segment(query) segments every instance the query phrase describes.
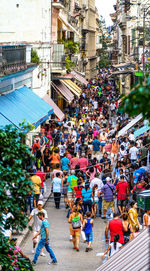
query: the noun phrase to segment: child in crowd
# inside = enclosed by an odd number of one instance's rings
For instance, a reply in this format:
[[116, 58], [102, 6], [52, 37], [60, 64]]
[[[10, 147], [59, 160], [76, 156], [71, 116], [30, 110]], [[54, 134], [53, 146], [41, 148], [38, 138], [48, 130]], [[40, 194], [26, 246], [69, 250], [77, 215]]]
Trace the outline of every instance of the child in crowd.
[[104, 259], [106, 254], [110, 251], [111, 251], [110, 257], [111, 256], [115, 254], [115, 253], [119, 251], [119, 250], [122, 246], [123, 245], [118, 242], [120, 237], [119, 234], [116, 234], [114, 237], [114, 241], [109, 245], [107, 250], [105, 251], [103, 257], [102, 255], [102, 259]]
[[85, 233], [87, 244], [88, 242], [88, 246], [85, 251], [86, 252], [87, 252], [91, 250], [92, 250], [91, 243], [92, 245], [93, 237], [93, 230], [94, 222], [92, 218], [91, 220], [91, 212], [87, 211], [89, 212], [86, 212], [86, 219], [84, 219], [83, 224], [83, 229]]

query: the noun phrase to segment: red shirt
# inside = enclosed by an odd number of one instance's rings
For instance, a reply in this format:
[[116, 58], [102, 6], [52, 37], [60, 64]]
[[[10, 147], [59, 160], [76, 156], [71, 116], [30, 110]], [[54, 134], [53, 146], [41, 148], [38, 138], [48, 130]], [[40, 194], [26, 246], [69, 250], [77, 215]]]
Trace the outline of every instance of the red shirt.
[[83, 188], [82, 186], [78, 187], [79, 186], [75, 186], [74, 189], [76, 193], [75, 197], [78, 198], [82, 198], [82, 196], [81, 192]]
[[121, 220], [119, 219], [113, 219], [109, 222], [110, 238], [110, 242], [113, 242], [114, 240], [114, 236], [117, 234], [119, 234], [120, 237], [118, 242], [122, 244], [124, 243], [123, 230], [123, 225]]
[[129, 186], [127, 182], [123, 181], [124, 182], [120, 181], [119, 181], [116, 186], [116, 188], [118, 192], [118, 194], [117, 199], [120, 200], [126, 200], [127, 196], [127, 191]]
[[36, 174], [36, 175], [40, 177], [41, 181], [41, 187], [43, 188], [44, 187], [43, 182], [43, 178], [45, 177], [45, 173], [41, 172], [43, 171], [38, 170]]
[[141, 189], [140, 190], [140, 191], [144, 191], [145, 189], [143, 186], [143, 184], [139, 184], [134, 186], [133, 191], [137, 188]]

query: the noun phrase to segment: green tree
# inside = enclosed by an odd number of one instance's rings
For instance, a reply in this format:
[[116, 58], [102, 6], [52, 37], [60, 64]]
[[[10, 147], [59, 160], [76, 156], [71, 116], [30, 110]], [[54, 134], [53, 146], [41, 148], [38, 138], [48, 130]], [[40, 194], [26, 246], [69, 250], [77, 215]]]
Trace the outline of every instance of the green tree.
[[108, 51], [110, 40], [108, 37], [108, 30], [107, 30], [104, 18], [101, 16], [100, 15], [99, 29], [101, 33], [100, 42], [102, 46], [102, 47], [99, 51], [100, 60], [99, 63], [99, 68], [106, 68], [110, 66], [111, 62], [109, 58], [109, 51]]
[[143, 118], [149, 120], [150, 122], [150, 81], [148, 77], [147, 77], [143, 80], [142, 78], [140, 82], [140, 83], [135, 86], [131, 91], [129, 95], [122, 98], [121, 109], [122, 109], [132, 117], [137, 115], [141, 113], [143, 114]]
[[31, 62], [34, 63], [39, 64], [40, 63], [40, 59], [38, 55], [36, 50], [32, 48], [31, 49]]
[[[10, 270], [14, 270], [14, 261], [15, 257], [14, 255], [8, 256], [10, 253], [10, 245], [8, 241], [3, 234], [3, 229], [11, 227], [22, 231], [27, 225], [28, 219], [25, 213], [26, 197], [27, 193], [33, 193], [32, 183], [29, 178], [27, 171], [27, 167], [32, 158], [32, 155], [28, 147], [23, 143], [25, 140], [25, 134], [22, 130], [20, 125], [20, 129], [14, 128], [11, 126], [7, 126], [3, 129], [0, 129], [0, 173], [1, 177], [0, 188], [0, 266], [6, 271]], [[28, 264], [26, 262], [18, 260], [19, 270], [29, 270]], [[3, 215], [10, 211], [14, 218], [7, 219], [5, 224]], [[23, 125], [23, 129], [30, 129], [30, 127]]]

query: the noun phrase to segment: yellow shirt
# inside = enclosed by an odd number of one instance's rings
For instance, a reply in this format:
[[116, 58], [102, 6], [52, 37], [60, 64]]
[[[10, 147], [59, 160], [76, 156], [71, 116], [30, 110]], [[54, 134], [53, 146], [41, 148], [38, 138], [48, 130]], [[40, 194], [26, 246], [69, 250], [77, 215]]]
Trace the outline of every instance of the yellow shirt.
[[138, 226], [138, 216], [137, 211], [132, 208], [131, 208], [128, 213], [129, 214], [132, 214], [133, 216], [134, 222], [135, 220], [136, 225], [134, 225], [134, 224], [130, 218], [130, 215], [129, 216], [128, 220], [129, 222], [133, 227], [134, 230], [135, 226]]
[[41, 184], [41, 180], [39, 176], [33, 175], [31, 178], [32, 181], [34, 185], [34, 193], [36, 194], [40, 194]]

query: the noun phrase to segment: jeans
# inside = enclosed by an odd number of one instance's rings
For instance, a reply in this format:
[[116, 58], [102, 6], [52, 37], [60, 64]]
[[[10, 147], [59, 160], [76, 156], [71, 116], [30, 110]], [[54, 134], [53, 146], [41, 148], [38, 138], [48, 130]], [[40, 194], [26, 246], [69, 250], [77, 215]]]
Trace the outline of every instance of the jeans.
[[99, 199], [98, 204], [99, 211], [101, 211], [102, 207], [102, 197], [100, 195]]
[[45, 247], [51, 258], [55, 263], [57, 261], [55, 256], [49, 244], [46, 244], [46, 239], [41, 239], [39, 242], [37, 247], [36, 250], [34, 257], [33, 262], [36, 263], [39, 256], [42, 248]]
[[86, 201], [83, 201], [84, 213], [84, 214], [87, 212], [88, 208], [91, 213], [92, 211], [92, 201], [90, 200]]
[[55, 192], [54, 193], [54, 197], [55, 205], [57, 209], [59, 208], [60, 204], [61, 193]]
[[31, 196], [27, 196], [26, 199], [26, 204], [25, 209], [27, 213], [28, 207], [29, 205], [30, 208], [30, 213], [31, 213], [34, 207], [33, 208], [34, 203], [34, 199], [33, 195], [29, 195]]

